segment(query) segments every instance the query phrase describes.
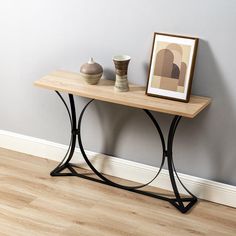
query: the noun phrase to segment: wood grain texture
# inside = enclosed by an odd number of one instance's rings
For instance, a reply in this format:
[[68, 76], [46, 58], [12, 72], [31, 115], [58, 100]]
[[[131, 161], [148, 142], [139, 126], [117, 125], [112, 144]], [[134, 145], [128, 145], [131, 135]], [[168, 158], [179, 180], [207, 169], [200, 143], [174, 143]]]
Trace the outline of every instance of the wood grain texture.
[[[232, 236], [236, 235], [236, 209], [204, 201], [200, 201], [192, 210], [189, 214], [184, 215], [180, 213], [167, 202], [140, 195], [97, 183], [75, 177], [50, 177], [49, 172], [55, 167], [56, 162], [51, 161], [20, 153], [11, 151], [0, 148], [0, 236], [76, 236], [80, 235], [85, 236], [162, 236], [171, 236], [212, 235], [216, 236], [221, 235], [228, 235]], [[112, 177], [113, 181], [120, 181], [120, 179]], [[156, 188], [150, 188], [154, 191], [160, 191]]]
[[45, 76], [34, 83], [35, 85], [46, 89], [69, 93], [80, 96], [99, 100], [123, 105], [137, 108], [146, 109], [151, 111], [155, 111], [169, 114], [178, 115], [190, 118], [194, 117], [210, 104], [211, 99], [207, 97], [191, 96], [189, 103], [186, 103], [164, 99], [152, 97], [145, 95], [145, 87], [132, 84], [129, 84], [130, 90], [131, 91], [119, 93], [114, 91], [114, 81], [101, 79], [97, 85], [90, 85], [86, 84], [79, 74], [70, 72], [62, 71], [57, 71]]

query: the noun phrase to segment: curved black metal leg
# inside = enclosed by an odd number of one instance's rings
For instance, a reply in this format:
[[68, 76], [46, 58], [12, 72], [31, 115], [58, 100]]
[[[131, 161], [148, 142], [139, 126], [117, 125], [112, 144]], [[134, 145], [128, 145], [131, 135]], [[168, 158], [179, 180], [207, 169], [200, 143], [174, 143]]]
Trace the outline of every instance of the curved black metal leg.
[[[71, 134], [70, 143], [67, 151], [63, 159], [59, 164], [50, 174], [52, 176], [64, 176], [75, 175], [76, 173], [69, 163], [71, 159], [73, 156], [76, 144], [76, 132], [74, 132], [76, 129], [76, 113], [74, 100], [73, 95], [69, 94], [70, 107], [71, 109], [70, 111], [69, 108], [66, 103], [64, 99], [58, 91], [56, 91], [57, 94], [60, 98], [65, 106], [70, 120], [71, 128]], [[67, 168], [72, 172], [68, 173], [60, 173]]]
[[[173, 160], [173, 155], [172, 151], [173, 147], [173, 143], [175, 132], [181, 118], [181, 116], [175, 116], [171, 124], [168, 137], [167, 156], [167, 160], [169, 173], [170, 179], [174, 193], [176, 198], [170, 200], [171, 204], [173, 205], [183, 213], [185, 213], [197, 202], [197, 198], [186, 188], [180, 179], [175, 168]], [[193, 198], [181, 198], [178, 189], [175, 179], [175, 175], [173, 174], [176, 174], [176, 176], [179, 181], [183, 187], [192, 197]], [[188, 202], [188, 203], [185, 207], [184, 202]]]

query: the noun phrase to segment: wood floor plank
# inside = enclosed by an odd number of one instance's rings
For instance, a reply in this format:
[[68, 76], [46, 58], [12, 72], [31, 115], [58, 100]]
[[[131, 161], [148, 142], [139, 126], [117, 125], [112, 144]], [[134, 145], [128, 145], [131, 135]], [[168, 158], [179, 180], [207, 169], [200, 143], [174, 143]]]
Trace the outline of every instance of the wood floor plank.
[[[47, 160], [24, 154], [3, 149], [0, 149], [0, 236], [79, 236], [77, 235], [87, 236], [167, 236], [171, 235], [178, 236], [214, 235], [215, 236], [221, 235], [236, 236], [236, 209], [205, 201], [201, 201], [187, 214], [182, 214], [167, 202], [104, 185], [98, 183], [75, 177], [52, 177], [48, 174], [56, 166], [56, 162]], [[118, 178], [108, 177], [115, 181], [121, 181]], [[152, 191], [160, 191], [160, 189], [155, 188], [151, 188]], [[169, 194], [169, 192], [161, 190], [162, 193]], [[131, 184], [128, 180], [124, 182]]]

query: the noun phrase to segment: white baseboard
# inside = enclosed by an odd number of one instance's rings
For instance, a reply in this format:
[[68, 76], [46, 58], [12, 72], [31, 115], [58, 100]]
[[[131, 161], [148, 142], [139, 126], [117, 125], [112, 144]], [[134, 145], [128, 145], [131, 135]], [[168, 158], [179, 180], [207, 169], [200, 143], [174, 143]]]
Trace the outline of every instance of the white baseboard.
[[[106, 174], [141, 183], [145, 183], [155, 176], [158, 170], [158, 168], [122, 159], [89, 151], [85, 151], [96, 168]], [[67, 149], [68, 146], [36, 138], [10, 132], [6, 131], [0, 130], [0, 147], [48, 159], [58, 161], [62, 159]], [[184, 174], [179, 174], [179, 176], [186, 187], [198, 197], [210, 201], [234, 207], [236, 207], [236, 186], [229, 185], [209, 180]], [[172, 190], [169, 179], [169, 176], [167, 170], [162, 170], [158, 178], [150, 185], [164, 189]], [[86, 168], [81, 154], [79, 149], [77, 149], [72, 160], [73, 163], [78, 163]], [[179, 186], [180, 192], [184, 193], [182, 186]]]

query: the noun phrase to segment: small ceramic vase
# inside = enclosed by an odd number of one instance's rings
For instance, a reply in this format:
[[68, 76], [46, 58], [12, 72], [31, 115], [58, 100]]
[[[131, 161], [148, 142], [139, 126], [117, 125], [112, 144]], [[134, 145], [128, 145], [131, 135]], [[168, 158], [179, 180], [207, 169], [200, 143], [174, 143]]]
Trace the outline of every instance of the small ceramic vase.
[[103, 72], [103, 69], [101, 65], [95, 62], [94, 62], [93, 58], [90, 58], [89, 61], [81, 66], [80, 71], [81, 76], [84, 78], [87, 83], [93, 85], [97, 84], [102, 76]]
[[115, 88], [114, 86], [115, 91], [120, 92], [125, 92], [129, 91], [128, 81], [127, 77], [128, 67], [130, 60], [131, 59], [130, 56], [124, 55], [118, 55], [120, 56], [115, 56], [113, 57], [113, 61], [115, 65], [116, 71], [116, 75]]

